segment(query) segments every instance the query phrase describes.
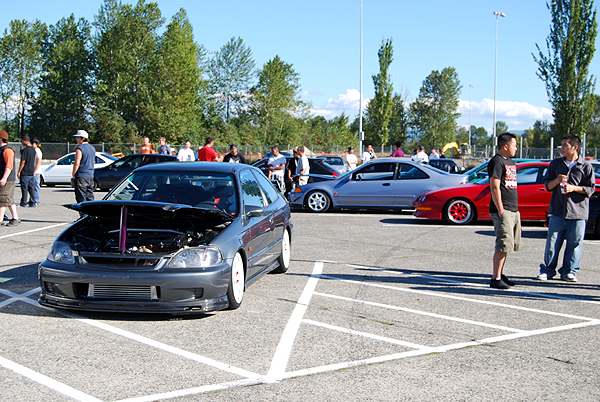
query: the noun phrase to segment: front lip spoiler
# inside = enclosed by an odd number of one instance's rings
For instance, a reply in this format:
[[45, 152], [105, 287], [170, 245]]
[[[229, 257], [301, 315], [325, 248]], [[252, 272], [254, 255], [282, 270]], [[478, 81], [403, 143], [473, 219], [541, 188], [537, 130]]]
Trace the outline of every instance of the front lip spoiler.
[[225, 309], [230, 305], [226, 295], [212, 299], [205, 299], [180, 303], [143, 302], [103, 301], [97, 301], [73, 299], [58, 297], [42, 293], [38, 300], [39, 304], [47, 307], [71, 310], [98, 312], [137, 313], [166, 314], [193, 314], [202, 313]]

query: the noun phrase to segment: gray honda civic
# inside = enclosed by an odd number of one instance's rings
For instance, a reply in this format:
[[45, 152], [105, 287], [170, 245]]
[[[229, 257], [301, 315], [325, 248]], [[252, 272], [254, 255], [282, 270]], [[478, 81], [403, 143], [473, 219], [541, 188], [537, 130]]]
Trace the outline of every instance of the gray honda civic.
[[266, 273], [285, 273], [290, 265], [292, 228], [289, 205], [259, 169], [247, 165], [209, 162], [168, 162], [138, 168], [118, 183], [104, 199], [64, 206], [79, 212], [83, 217], [66, 229], [54, 242], [46, 260], [39, 265], [40, 294], [39, 301], [42, 305], [58, 308], [96, 311], [186, 313], [238, 308], [241, 304], [246, 287]]

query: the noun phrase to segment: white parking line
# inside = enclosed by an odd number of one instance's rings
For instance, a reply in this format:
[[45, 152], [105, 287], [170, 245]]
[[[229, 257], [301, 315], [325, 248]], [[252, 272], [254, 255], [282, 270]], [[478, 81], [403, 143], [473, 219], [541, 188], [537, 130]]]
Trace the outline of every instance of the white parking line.
[[420, 350], [431, 350], [432, 348], [427, 346], [415, 344], [410, 342], [402, 341], [395, 339], [358, 331], [323, 323], [315, 321], [309, 319], [305, 319], [301, 322], [333, 330], [345, 333], [364, 337], [385, 342]]
[[9, 234], [2, 236], [0, 236], [0, 239], [2, 239], [17, 236], [31, 233], [48, 229], [54, 228], [60, 226], [66, 225], [72, 223], [70, 222], [66, 223], [61, 223], [53, 225], [35, 229], [30, 230], [26, 231]]
[[314, 295], [362, 304], [393, 310], [402, 311], [415, 314], [452, 321], [473, 325], [491, 328], [514, 333], [521, 333], [526, 331], [518, 329], [481, 322], [444, 315], [417, 310], [368, 301], [355, 299], [329, 294], [314, 292]]
[[36, 372], [28, 368], [4, 358], [0, 356], [0, 365], [35, 382], [52, 389], [71, 398], [80, 401], [99, 402], [102, 401], [89, 395], [75, 389], [69, 386], [44, 375]]
[[[370, 286], [404, 292], [420, 294], [436, 297], [452, 299], [457, 300], [490, 305], [531, 312], [539, 313], [580, 320], [594, 321], [595, 319], [591, 318], [571, 315], [544, 310], [535, 309], [499, 303], [445, 294], [439, 294], [431, 291], [423, 291], [386, 285], [350, 280], [328, 275], [322, 275], [323, 278], [357, 284], [364, 286]], [[569, 301], [574, 301], [587, 302], [579, 299], [564, 298], [560, 298]], [[517, 293], [536, 295], [535, 293], [530, 293], [518, 291], [514, 291]], [[599, 304], [598, 302], [589, 301], [590, 303]], [[505, 290], [506, 292], [510, 292], [510, 290]], [[545, 296], [550, 298], [549, 294]]]
[[307, 309], [322, 272], [324, 264], [320, 261], [315, 263], [311, 277], [309, 278], [293, 312], [284, 330], [272, 360], [270, 368], [267, 377], [270, 381], [278, 381], [285, 373], [285, 371], [297, 333], [304, 315]]

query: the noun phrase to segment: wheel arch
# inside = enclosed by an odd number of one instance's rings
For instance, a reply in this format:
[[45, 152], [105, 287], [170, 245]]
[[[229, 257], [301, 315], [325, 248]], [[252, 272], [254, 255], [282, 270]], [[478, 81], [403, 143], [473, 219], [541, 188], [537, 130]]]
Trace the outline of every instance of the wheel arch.
[[[303, 203], [303, 208], [308, 209], [308, 200], [311, 194], [315, 193], [316, 192], [320, 192], [324, 194], [328, 198], [329, 202], [329, 209], [333, 209], [335, 206], [333, 202], [333, 198], [330, 193], [326, 190], [321, 188], [315, 188], [317, 189], [312, 189], [307, 192], [304, 198]], [[291, 243], [291, 238], [290, 241]]]

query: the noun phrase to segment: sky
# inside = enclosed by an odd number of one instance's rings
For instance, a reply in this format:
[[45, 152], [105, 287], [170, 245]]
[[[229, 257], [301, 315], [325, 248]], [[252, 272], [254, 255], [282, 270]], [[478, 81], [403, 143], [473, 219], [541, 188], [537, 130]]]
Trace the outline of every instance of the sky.
[[[410, 102], [416, 98], [424, 80], [432, 71], [452, 67], [456, 68], [462, 87], [458, 123], [466, 127], [470, 124], [490, 131], [493, 123], [495, 70], [497, 71], [496, 120], [506, 122], [510, 130], [522, 130], [532, 127], [536, 120], [553, 120], [544, 83], [536, 76], [537, 66], [531, 53], [538, 55], [536, 44], [547, 54], [546, 40], [550, 31], [551, 16], [544, 0], [420, 0], [362, 0], [362, 29], [363, 57], [362, 92], [363, 104], [374, 95], [372, 75], [378, 74], [379, 68], [377, 53], [384, 39], [392, 38], [394, 57], [389, 70], [394, 90]], [[360, 84], [361, 0], [307, 0], [290, 2], [270, 0], [232, 0], [221, 2], [210, 0], [157, 0], [158, 5], [167, 24], [180, 8], [185, 9], [194, 31], [195, 40], [209, 51], [217, 51], [232, 38], [240, 37], [251, 50], [257, 67], [261, 67], [277, 55], [299, 73], [303, 100], [311, 103], [313, 113], [329, 119], [344, 113], [352, 120], [359, 114]], [[13, 19], [39, 20], [52, 25], [71, 14], [92, 22], [103, 2], [99, 0], [0, 0], [0, 28], [4, 31]], [[592, 62], [589, 73], [598, 76], [600, 63], [597, 56]], [[507, 17], [495, 17], [494, 11], [503, 12]], [[496, 65], [496, 22], [498, 26]]]

